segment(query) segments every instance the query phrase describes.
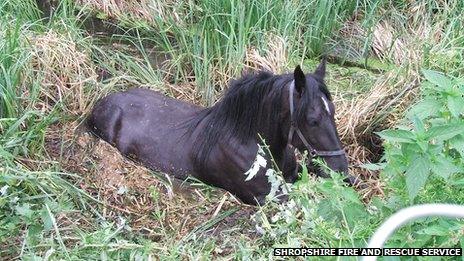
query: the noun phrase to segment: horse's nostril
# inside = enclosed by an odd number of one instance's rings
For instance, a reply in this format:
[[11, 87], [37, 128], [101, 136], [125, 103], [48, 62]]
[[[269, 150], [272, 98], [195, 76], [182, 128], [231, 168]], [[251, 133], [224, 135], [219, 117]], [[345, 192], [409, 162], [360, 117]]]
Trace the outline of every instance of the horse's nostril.
[[352, 176], [348, 176], [348, 177], [344, 179], [344, 182], [348, 183], [349, 185], [354, 186], [356, 181], [354, 177]]

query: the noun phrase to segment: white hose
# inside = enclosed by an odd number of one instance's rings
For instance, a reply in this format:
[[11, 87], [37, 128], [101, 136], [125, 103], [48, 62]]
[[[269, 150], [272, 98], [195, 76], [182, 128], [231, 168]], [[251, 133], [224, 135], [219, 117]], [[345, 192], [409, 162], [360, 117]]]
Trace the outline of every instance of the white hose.
[[[382, 248], [387, 239], [401, 226], [409, 221], [423, 217], [434, 216], [441, 216], [455, 218], [464, 218], [464, 206], [459, 205], [445, 204], [424, 204], [406, 208], [401, 210], [390, 217], [387, 221], [382, 224], [374, 234], [370, 240], [367, 247], [370, 248]], [[375, 256], [367, 256], [361, 259], [364, 261], [374, 261], [378, 258]]]

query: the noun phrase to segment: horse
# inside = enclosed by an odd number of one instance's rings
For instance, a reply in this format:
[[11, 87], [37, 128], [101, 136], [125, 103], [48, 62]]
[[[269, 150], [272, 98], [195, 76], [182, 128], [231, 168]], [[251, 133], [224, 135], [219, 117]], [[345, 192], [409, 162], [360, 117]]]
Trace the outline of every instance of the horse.
[[259, 169], [253, 179], [247, 179], [246, 173], [255, 161], [261, 141], [265, 140], [271, 155], [266, 154], [265, 158], [269, 163], [271, 158], [282, 172], [286, 182], [295, 182], [298, 178], [298, 169], [295, 153], [295, 148], [301, 152], [308, 151], [310, 170], [323, 177], [329, 176], [320, 168], [315, 166], [311, 159], [320, 156], [331, 170], [342, 172], [346, 175], [345, 181], [353, 185], [356, 179], [348, 174], [348, 162], [339, 137], [334, 119], [335, 108], [329, 91], [324, 80], [326, 72], [326, 62], [324, 58], [314, 72], [305, 74], [298, 64], [292, 73], [278, 75], [268, 72], [249, 73], [229, 83], [229, 87], [224, 96], [214, 106], [206, 108], [165, 96], [161, 93], [148, 89], [136, 88], [121, 92], [113, 93], [99, 100], [87, 118], [87, 126], [93, 134], [114, 146], [125, 156], [135, 160], [156, 171], [163, 172], [184, 180], [190, 175], [207, 184], [227, 190], [240, 199], [243, 203], [253, 205], [265, 203], [266, 196], [270, 193], [271, 186], [265, 173], [271, 164]]

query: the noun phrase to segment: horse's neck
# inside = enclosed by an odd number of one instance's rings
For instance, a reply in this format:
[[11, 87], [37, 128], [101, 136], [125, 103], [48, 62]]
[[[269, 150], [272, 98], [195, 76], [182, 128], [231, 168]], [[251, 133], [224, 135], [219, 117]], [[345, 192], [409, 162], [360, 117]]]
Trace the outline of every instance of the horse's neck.
[[[286, 146], [286, 142], [279, 139], [280, 140], [275, 140], [275, 138], [269, 137], [263, 136], [265, 137], [263, 137], [266, 143], [269, 147], [269, 151], [271, 152], [272, 156], [276, 161], [276, 162], [280, 162], [280, 161], [282, 158], [283, 157]], [[262, 143], [262, 141], [257, 141], [260, 143]]]

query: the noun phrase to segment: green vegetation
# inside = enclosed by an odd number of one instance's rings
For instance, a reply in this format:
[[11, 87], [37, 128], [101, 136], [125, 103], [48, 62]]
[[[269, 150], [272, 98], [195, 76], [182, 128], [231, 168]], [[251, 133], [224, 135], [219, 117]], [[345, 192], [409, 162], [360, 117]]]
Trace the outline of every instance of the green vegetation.
[[[58, 3], [50, 10], [41, 10], [48, 1], [0, 0], [0, 254], [1, 258], [42, 259], [159, 259], [270, 258], [274, 246], [362, 247], [380, 224], [391, 214], [413, 204], [437, 202], [464, 204], [464, 30], [464, 1], [315, 0], [305, 1], [256, 0], [250, 1], [120, 1], [119, 5], [97, 0], [51, 1]], [[164, 91], [167, 95], [204, 105], [214, 103], [225, 89], [229, 80], [240, 75], [243, 70], [265, 69], [277, 72], [290, 71], [295, 64], [302, 64], [306, 70], [312, 70], [322, 54], [329, 55], [328, 84], [335, 98], [339, 131], [350, 157], [353, 173], [364, 179], [368, 188], [359, 190], [345, 187], [336, 173], [332, 173], [333, 179], [316, 179], [303, 170], [301, 181], [291, 187], [290, 201], [282, 205], [270, 203], [260, 208], [242, 206], [227, 193], [195, 182], [184, 193], [175, 182], [158, 173], [153, 173], [121, 158], [114, 150], [80, 133], [79, 126], [96, 99], [112, 91], [138, 86]], [[390, 247], [464, 247], [464, 225], [460, 220], [430, 218], [406, 225], [387, 242]], [[381, 149], [374, 143], [378, 135], [385, 141]], [[103, 28], [116, 34], [96, 33]], [[272, 183], [278, 184], [280, 179], [276, 176]]]
[[[407, 125], [394, 130], [386, 130], [379, 133], [382, 138], [387, 141], [385, 157], [388, 163], [383, 173], [391, 180], [392, 184], [406, 184], [406, 190], [410, 199], [403, 198], [405, 202], [417, 203], [421, 201], [414, 201], [427, 182], [445, 182], [451, 191], [459, 192], [462, 188], [458, 185], [463, 176], [453, 174], [462, 173], [463, 164], [464, 140], [464, 122], [462, 116], [464, 112], [464, 87], [462, 79], [453, 80], [434, 71], [424, 70], [424, 75], [427, 80], [423, 85], [423, 99], [411, 108], [407, 115]], [[461, 198], [453, 198], [439, 197], [440, 193], [436, 193], [436, 198], [431, 198], [427, 200], [446, 200], [450, 202], [459, 203]], [[401, 180], [398, 173], [405, 173], [405, 179]]]

